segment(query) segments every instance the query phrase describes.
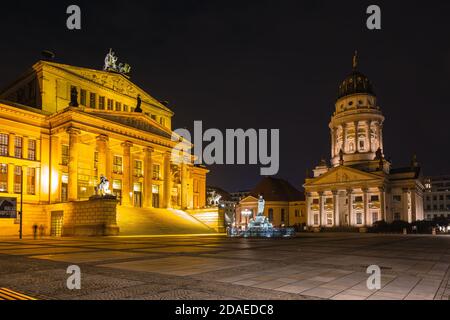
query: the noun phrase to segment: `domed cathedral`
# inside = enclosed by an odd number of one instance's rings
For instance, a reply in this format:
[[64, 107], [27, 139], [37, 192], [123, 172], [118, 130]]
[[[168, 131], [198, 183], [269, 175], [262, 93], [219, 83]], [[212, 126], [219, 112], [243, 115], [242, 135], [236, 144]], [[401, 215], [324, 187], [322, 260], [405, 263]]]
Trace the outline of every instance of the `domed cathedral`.
[[329, 125], [331, 137], [331, 166], [323, 158], [320, 163], [313, 171], [313, 177], [307, 177], [305, 184], [308, 218], [308, 226], [315, 228], [346, 227], [355, 227], [364, 229], [379, 221], [391, 222], [397, 220], [411, 222], [423, 219], [423, 186], [420, 180], [420, 168], [414, 156], [410, 166], [402, 168], [391, 168], [391, 163], [385, 157], [383, 139], [383, 127], [385, 119], [377, 102], [377, 98], [369, 78], [358, 70], [358, 57], [355, 51], [352, 71], [340, 84], [333, 114]]

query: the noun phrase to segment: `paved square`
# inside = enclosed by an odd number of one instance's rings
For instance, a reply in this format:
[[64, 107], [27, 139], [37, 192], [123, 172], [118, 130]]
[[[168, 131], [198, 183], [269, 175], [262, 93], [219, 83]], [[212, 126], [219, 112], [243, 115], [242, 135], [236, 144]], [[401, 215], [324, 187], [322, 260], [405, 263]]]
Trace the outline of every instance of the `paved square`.
[[[221, 236], [198, 236], [85, 238], [79, 239], [72, 238], [17, 241], [11, 238], [0, 240], [0, 287], [6, 287], [42, 299], [264, 299], [270, 299], [399, 300], [415, 300], [450, 299], [450, 236], [352, 234], [348, 233], [324, 233], [319, 234], [301, 234], [295, 239], [232, 239]], [[82, 273], [82, 290], [72, 292], [66, 288], [67, 266], [76, 264], [80, 266]], [[366, 270], [369, 265], [377, 265], [382, 269], [381, 290], [370, 291], [366, 285], [367, 277]]]

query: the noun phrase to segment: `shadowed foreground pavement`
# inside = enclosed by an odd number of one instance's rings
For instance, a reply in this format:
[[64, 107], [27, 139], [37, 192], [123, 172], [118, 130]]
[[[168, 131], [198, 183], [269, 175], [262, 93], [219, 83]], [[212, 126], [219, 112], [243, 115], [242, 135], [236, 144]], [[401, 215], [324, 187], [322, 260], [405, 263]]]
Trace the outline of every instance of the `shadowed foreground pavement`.
[[[10, 288], [41, 299], [321, 299], [450, 299], [450, 236], [437, 236], [350, 234], [336, 234], [303, 234], [294, 239], [231, 239], [218, 235], [197, 236], [88, 238], [78, 239], [73, 238], [16, 241], [11, 239], [0, 240], [0, 287]], [[369, 265], [379, 265], [382, 271], [382, 290], [370, 292], [365, 285], [369, 275], [365, 271]], [[82, 274], [82, 290], [71, 291], [66, 288], [67, 267], [74, 264], [80, 266]]]

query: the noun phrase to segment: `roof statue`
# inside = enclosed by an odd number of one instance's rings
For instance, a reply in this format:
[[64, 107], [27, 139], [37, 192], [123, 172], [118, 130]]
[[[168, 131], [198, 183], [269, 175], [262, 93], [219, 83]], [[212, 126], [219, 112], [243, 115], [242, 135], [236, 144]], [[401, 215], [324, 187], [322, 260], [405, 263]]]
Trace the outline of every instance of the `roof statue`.
[[135, 109], [134, 112], [141, 113], [142, 113], [141, 105], [142, 101], [141, 96], [140, 98], [140, 94], [138, 94], [137, 97], [137, 104]]
[[125, 75], [130, 73], [131, 69], [130, 65], [126, 63], [116, 63], [118, 62], [118, 58], [112, 50], [110, 47], [109, 53], [106, 56], [104, 61], [104, 65], [103, 69], [104, 71], [108, 71], [117, 72]]

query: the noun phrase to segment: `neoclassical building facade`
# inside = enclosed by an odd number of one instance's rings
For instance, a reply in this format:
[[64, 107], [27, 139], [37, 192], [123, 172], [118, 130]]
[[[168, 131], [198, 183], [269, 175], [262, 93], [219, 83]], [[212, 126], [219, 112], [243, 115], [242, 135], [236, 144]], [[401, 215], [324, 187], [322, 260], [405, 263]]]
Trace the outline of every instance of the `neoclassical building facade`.
[[355, 54], [352, 73], [340, 84], [334, 112], [329, 125], [331, 140], [331, 166], [324, 159], [313, 171], [313, 176], [306, 179], [304, 186], [306, 194], [308, 225], [315, 228], [340, 227], [355, 227], [364, 228], [370, 226], [375, 222], [383, 220], [389, 222], [400, 220], [411, 222], [424, 219], [423, 212], [423, 192], [424, 188], [420, 180], [420, 168], [414, 156], [410, 166], [402, 168], [392, 168], [390, 162], [384, 157], [383, 128], [385, 119], [380, 108], [377, 104], [377, 99], [370, 81], [365, 75], [358, 71], [357, 58]]
[[23, 202], [28, 205], [50, 204], [86, 200], [95, 194], [95, 189], [102, 175], [109, 179], [111, 192], [118, 197], [121, 206], [156, 208], [195, 209], [205, 207], [207, 168], [195, 165], [191, 154], [178, 154], [178, 160], [172, 156], [172, 150], [179, 141], [172, 141], [172, 111], [165, 105], [131, 82], [126, 75], [115, 72], [89, 69], [62, 64], [51, 61], [39, 61], [0, 93], [0, 196], [17, 198], [23, 181]]

